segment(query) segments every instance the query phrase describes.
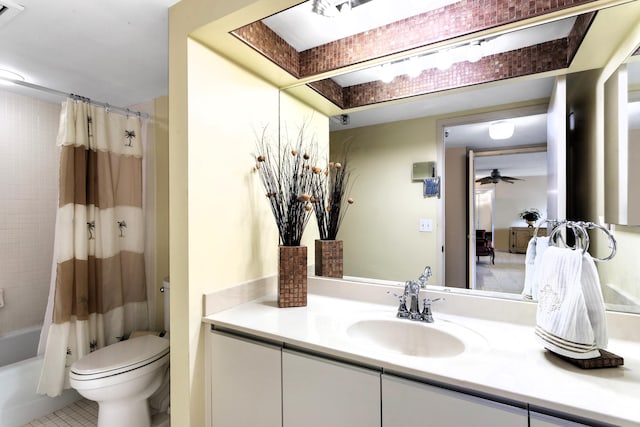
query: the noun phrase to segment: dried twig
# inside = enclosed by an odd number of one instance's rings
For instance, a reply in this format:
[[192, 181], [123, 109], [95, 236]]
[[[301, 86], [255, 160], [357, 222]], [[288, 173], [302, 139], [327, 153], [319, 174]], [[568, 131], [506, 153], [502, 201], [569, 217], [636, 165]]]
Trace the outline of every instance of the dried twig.
[[272, 147], [277, 144], [269, 140], [266, 126], [257, 140], [257, 147], [258, 153], [255, 157], [256, 163], [255, 167], [260, 177], [268, 199], [279, 231], [280, 243], [285, 246], [299, 246], [305, 228], [310, 218], [312, 209], [311, 198], [313, 177], [320, 174], [321, 170], [313, 165], [317, 155], [317, 145], [315, 139], [306, 137], [306, 124], [302, 124], [294, 141], [289, 141], [288, 134], [276, 149]]
[[343, 154], [339, 162], [330, 162], [321, 175], [314, 175], [313, 186], [313, 194], [312, 203], [313, 203], [319, 230], [321, 240], [335, 240], [346, 212], [350, 204], [354, 202], [348, 195], [351, 189], [350, 181], [351, 175], [347, 162], [348, 158], [349, 145], [347, 145]]

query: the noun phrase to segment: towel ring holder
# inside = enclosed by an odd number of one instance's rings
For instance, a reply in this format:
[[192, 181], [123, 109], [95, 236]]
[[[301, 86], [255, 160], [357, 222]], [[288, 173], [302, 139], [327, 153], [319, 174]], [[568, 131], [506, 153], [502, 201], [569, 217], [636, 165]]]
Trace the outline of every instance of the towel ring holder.
[[538, 231], [542, 224], [547, 224], [551, 225], [551, 230], [553, 230], [559, 225], [563, 222], [567, 222], [565, 221], [560, 221], [552, 219], [546, 219], [542, 221], [535, 227], [533, 237], [538, 237]]
[[591, 222], [586, 222], [585, 225], [586, 229], [597, 229], [602, 231], [607, 236], [608, 240], [608, 247], [610, 248], [611, 252], [607, 257], [603, 258], [593, 257], [594, 261], [607, 261], [612, 259], [616, 255], [617, 249], [617, 244], [616, 240], [609, 230], [605, 227], [599, 224]]
[[[584, 255], [588, 251], [590, 243], [590, 238], [588, 232], [588, 230], [594, 229], [602, 231], [608, 238], [608, 245], [611, 251], [608, 256], [601, 258], [592, 256], [592, 260], [602, 262], [610, 260], [616, 255], [617, 249], [617, 244], [616, 240], [609, 230], [603, 226], [592, 222], [578, 221], [562, 221], [548, 220], [544, 222], [551, 223], [553, 228], [552, 232], [549, 235], [550, 242], [555, 242], [556, 236], [565, 246], [569, 247], [564, 240], [562, 235], [558, 235], [559, 231], [563, 228], [571, 230], [576, 238], [576, 245], [571, 248], [573, 249], [577, 249], [580, 241]], [[537, 234], [537, 229], [533, 236]]]
[[[590, 239], [585, 227], [578, 223], [571, 221], [561, 221], [552, 231], [549, 235], [549, 242], [557, 242], [556, 237], [567, 247], [576, 250], [581, 247], [583, 255], [588, 251], [590, 243]], [[564, 228], [572, 231], [576, 239], [576, 244], [572, 247], [567, 244], [562, 236], [557, 234]]]

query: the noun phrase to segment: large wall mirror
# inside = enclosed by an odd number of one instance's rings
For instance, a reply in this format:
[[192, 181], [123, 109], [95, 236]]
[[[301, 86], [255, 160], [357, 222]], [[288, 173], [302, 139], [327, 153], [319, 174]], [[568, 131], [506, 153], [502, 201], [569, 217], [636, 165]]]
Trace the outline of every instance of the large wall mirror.
[[[439, 67], [435, 54], [447, 49], [455, 61], [470, 61], [469, 57], [455, 59], [455, 55], [483, 46], [488, 49], [485, 57], [496, 62], [505, 49], [526, 50], [528, 44], [572, 48], [573, 61], [568, 65], [476, 82], [469, 80], [440, 89], [428, 89], [413, 95], [408, 66], [412, 63], [401, 49], [377, 60], [335, 65], [329, 59], [293, 84], [282, 86], [284, 92], [309, 104], [330, 117], [330, 154], [338, 156], [349, 141], [349, 162], [355, 178], [352, 195], [356, 203], [350, 207], [338, 237], [344, 241], [344, 270], [346, 278], [400, 283], [417, 277], [428, 264], [434, 269], [430, 284], [512, 298], [521, 298], [524, 262], [521, 245], [513, 242], [513, 232], [530, 227], [518, 214], [529, 208], [537, 208], [542, 217], [580, 219], [602, 223], [604, 219], [604, 171], [601, 123], [604, 119], [602, 69], [610, 66], [611, 50], [627, 39], [640, 16], [639, 2], [594, 2], [595, 16], [585, 7], [579, 12], [542, 20], [534, 25], [509, 25], [495, 31], [487, 28], [462, 36], [442, 39], [424, 48], [406, 49], [422, 63], [422, 69]], [[640, 275], [629, 260], [640, 245], [640, 233], [633, 227], [616, 227], [615, 232], [620, 242], [616, 259], [599, 268], [606, 299], [615, 310], [640, 312]], [[411, 179], [413, 163], [434, 162], [441, 181], [441, 197], [424, 197], [422, 183]], [[497, 122], [513, 122], [514, 138], [489, 139], [489, 127]], [[475, 237], [491, 241], [493, 256], [478, 255], [473, 249]], [[262, 22], [287, 42], [287, 25], [278, 28], [278, 13]], [[516, 179], [475, 186], [475, 181], [494, 175]], [[309, 59], [316, 48], [299, 39], [301, 58]], [[507, 287], [503, 271], [507, 260], [514, 272]], [[395, 78], [380, 76], [391, 67], [400, 68]], [[638, 86], [637, 72], [629, 67], [629, 83]], [[431, 231], [419, 231], [422, 220], [431, 221]], [[298, 17], [303, 34], [315, 32]], [[469, 152], [482, 153], [470, 168]], [[574, 32], [584, 31], [576, 44]], [[361, 3], [360, 7], [375, 4], [377, 0]], [[461, 67], [455, 75], [464, 80]], [[332, 73], [332, 66], [346, 71]], [[532, 153], [516, 153], [524, 147]], [[531, 192], [531, 200], [520, 197]], [[594, 250], [601, 250], [595, 238]], [[446, 8], [452, 1], [436, 7]], [[508, 43], [526, 43], [515, 47]], [[305, 62], [301, 67], [314, 68]]]

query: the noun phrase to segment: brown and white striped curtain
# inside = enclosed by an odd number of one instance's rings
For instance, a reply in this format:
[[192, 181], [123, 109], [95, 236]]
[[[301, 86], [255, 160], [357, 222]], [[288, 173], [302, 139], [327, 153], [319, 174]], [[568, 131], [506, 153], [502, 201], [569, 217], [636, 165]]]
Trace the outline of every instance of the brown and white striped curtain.
[[73, 362], [92, 351], [116, 342], [134, 330], [148, 328], [144, 257], [143, 168], [142, 160], [141, 121], [140, 117], [117, 114], [87, 103], [69, 99], [62, 106], [57, 143], [60, 149], [59, 201], [57, 213], [50, 297], [43, 329], [46, 339], [43, 368], [38, 389], [38, 393], [56, 396], [69, 387], [68, 372]]

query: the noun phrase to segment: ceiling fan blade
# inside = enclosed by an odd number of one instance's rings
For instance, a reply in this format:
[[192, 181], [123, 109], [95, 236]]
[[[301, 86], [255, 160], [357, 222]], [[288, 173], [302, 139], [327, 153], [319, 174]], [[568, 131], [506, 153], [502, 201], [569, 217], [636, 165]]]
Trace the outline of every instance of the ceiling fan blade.
[[507, 176], [503, 176], [500, 178], [504, 181], [512, 181], [521, 180], [523, 179], [512, 177]]
[[491, 183], [493, 182], [493, 178], [488, 176], [489, 177], [485, 177], [475, 180], [475, 182], [479, 182], [482, 185], [486, 184]]

